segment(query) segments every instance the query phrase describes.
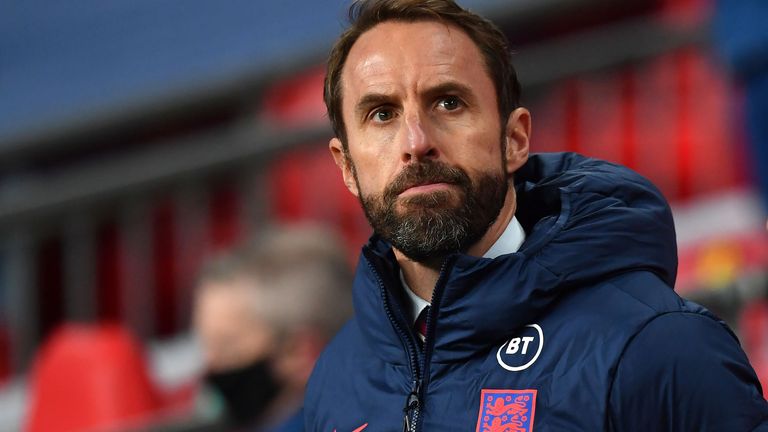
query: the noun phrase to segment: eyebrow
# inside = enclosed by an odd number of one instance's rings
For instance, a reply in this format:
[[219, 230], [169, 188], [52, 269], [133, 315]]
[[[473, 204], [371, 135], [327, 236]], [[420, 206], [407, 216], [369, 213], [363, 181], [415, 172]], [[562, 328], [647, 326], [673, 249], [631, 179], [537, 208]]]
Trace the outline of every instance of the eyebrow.
[[358, 102], [355, 107], [355, 113], [357, 118], [364, 118], [370, 110], [373, 107], [381, 105], [390, 104], [392, 100], [391, 96], [381, 93], [368, 93], [363, 96]]
[[426, 90], [424, 93], [427, 99], [431, 99], [448, 94], [457, 94], [474, 102], [474, 94], [470, 87], [462, 83], [455, 81], [449, 81], [437, 85]]

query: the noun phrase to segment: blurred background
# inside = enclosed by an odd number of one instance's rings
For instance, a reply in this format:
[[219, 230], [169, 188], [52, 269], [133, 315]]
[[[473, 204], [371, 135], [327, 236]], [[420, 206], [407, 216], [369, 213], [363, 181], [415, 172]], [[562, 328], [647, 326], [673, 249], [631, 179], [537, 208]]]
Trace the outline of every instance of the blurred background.
[[[190, 430], [194, 401], [184, 389], [202, 373], [203, 359], [190, 331], [194, 283], [204, 262], [276, 223], [316, 222], [330, 226], [343, 240], [351, 265], [370, 231], [355, 199], [346, 190], [326, 148], [331, 134], [321, 97], [325, 55], [346, 22], [347, 1], [317, 1], [75, 0], [64, 2], [3, 0], [0, 9], [0, 431], [26, 429], [37, 395], [32, 384], [48, 351], [40, 348], [67, 323], [105, 324], [129, 332], [127, 345], [139, 345], [151, 390], [164, 396], [142, 406], [141, 419], [114, 429]], [[680, 259], [677, 292], [706, 305], [737, 329], [744, 347], [763, 382], [768, 384], [768, 240], [765, 198], [766, 128], [757, 108], [768, 105], [768, 67], [767, 2], [758, 0], [543, 0], [460, 0], [461, 4], [495, 21], [510, 36], [523, 89], [523, 102], [533, 112], [532, 152], [573, 151], [627, 165], [650, 178], [674, 205]], [[59, 369], [61, 376], [87, 372], [71, 366]]]

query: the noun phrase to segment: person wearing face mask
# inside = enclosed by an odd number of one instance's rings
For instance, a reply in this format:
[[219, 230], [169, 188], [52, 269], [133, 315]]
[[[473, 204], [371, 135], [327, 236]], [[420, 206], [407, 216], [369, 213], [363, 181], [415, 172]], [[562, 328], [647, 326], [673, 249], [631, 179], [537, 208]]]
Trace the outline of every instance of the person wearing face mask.
[[196, 288], [192, 323], [203, 350], [206, 370], [205, 387], [223, 403], [227, 426], [236, 431], [303, 431], [301, 408], [305, 384], [317, 358], [327, 341], [351, 315], [350, 295], [351, 277], [345, 256], [335, 236], [319, 227], [302, 226], [272, 230], [252, 243], [211, 261], [203, 270]]

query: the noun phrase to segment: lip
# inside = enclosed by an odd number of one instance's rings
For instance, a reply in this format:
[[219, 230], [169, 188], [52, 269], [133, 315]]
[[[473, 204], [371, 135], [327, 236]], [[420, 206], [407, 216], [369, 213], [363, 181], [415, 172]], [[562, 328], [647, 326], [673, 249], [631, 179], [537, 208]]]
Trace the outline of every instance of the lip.
[[412, 195], [422, 194], [449, 189], [452, 185], [448, 183], [442, 182], [432, 183], [417, 185], [408, 188], [398, 195], [402, 197], [406, 197]]

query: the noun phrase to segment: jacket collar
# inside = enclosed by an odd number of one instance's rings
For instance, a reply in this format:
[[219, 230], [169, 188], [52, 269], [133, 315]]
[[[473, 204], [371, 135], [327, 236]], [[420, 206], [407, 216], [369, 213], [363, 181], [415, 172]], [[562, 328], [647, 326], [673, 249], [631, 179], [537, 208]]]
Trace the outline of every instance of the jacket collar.
[[[654, 272], [671, 287], [674, 282], [677, 262], [674, 230], [669, 207], [659, 192], [645, 179], [625, 168], [572, 154], [532, 155], [528, 163], [515, 174], [518, 203], [518, 218], [529, 235], [519, 251], [492, 259], [455, 254], [448, 258], [433, 298], [434, 346], [432, 361], [440, 363], [460, 361], [489, 346], [499, 344], [524, 325], [534, 322], [561, 296], [623, 272], [641, 270]], [[393, 363], [407, 363], [402, 337], [397, 327], [408, 329], [398, 266], [389, 244], [375, 235], [364, 249], [355, 279], [354, 300], [358, 323], [363, 334], [383, 359]]]
[[[513, 216], [499, 238], [482, 257], [493, 259], [500, 256], [517, 252], [525, 239], [525, 233], [517, 218]], [[410, 288], [404, 279], [402, 270], [399, 274], [401, 284], [404, 288], [406, 306], [409, 316], [411, 322], [415, 322], [422, 310], [431, 304], [427, 301], [417, 296]]]

